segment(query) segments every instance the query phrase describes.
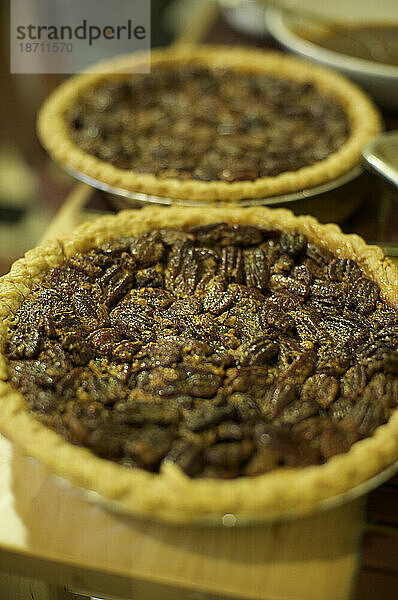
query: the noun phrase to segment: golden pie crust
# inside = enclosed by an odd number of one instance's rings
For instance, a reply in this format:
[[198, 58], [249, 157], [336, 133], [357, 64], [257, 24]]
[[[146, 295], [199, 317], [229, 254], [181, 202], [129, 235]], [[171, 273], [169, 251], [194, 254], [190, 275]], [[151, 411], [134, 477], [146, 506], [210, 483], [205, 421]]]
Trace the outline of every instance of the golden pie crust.
[[8, 330], [14, 314], [36, 283], [52, 268], [59, 265], [76, 252], [85, 251], [111, 238], [134, 235], [153, 229], [168, 227], [179, 228], [222, 221], [231, 224], [248, 224], [304, 233], [311, 241], [334, 252], [337, 256], [355, 259], [366, 275], [378, 283], [382, 299], [394, 307], [398, 307], [398, 271], [377, 246], [368, 246], [358, 235], [344, 235], [336, 224], [321, 225], [311, 216], [295, 216], [286, 209], [240, 208], [225, 205], [205, 210], [196, 208], [148, 208], [138, 211], [124, 211], [115, 216], [106, 216], [80, 227], [76, 232], [33, 249], [14, 264], [9, 274], [0, 279], [0, 313], [2, 320], [0, 327], [0, 430], [27, 454], [39, 460], [52, 472], [87, 490], [93, 490], [108, 502], [129, 513], [174, 522], [201, 522], [215, 518], [221, 521], [223, 515], [232, 513], [243, 520], [269, 520], [292, 514], [305, 514], [315, 510], [322, 501], [343, 493], [372, 477], [398, 459], [398, 411], [394, 412], [388, 423], [379, 427], [371, 437], [355, 443], [347, 453], [334, 456], [326, 464], [295, 469], [284, 468], [251, 478], [243, 477], [234, 480], [190, 479], [175, 464], [167, 464], [158, 475], [138, 469], [129, 469], [107, 460], [96, 457], [87, 449], [72, 445], [40, 423], [28, 410], [23, 397], [7, 382], [7, 362], [4, 353]]
[[204, 65], [210, 68], [223, 67], [245, 72], [262, 73], [281, 78], [312, 82], [318, 90], [336, 99], [346, 112], [350, 127], [350, 136], [340, 148], [325, 159], [299, 169], [257, 179], [253, 181], [238, 181], [234, 182], [183, 180], [172, 178], [162, 179], [150, 174], [141, 174], [131, 170], [118, 168], [83, 151], [70, 139], [65, 113], [85, 90], [109, 78], [109, 74], [129, 73], [143, 60], [140, 54], [122, 56], [97, 66], [102, 74], [88, 72], [71, 78], [56, 89], [45, 102], [38, 116], [38, 135], [43, 145], [58, 163], [69, 170], [81, 173], [110, 187], [171, 198], [205, 202], [218, 201], [237, 201], [249, 198], [264, 198], [294, 192], [329, 182], [347, 172], [360, 163], [362, 147], [369, 139], [380, 131], [380, 118], [376, 108], [361, 90], [339, 74], [281, 53], [232, 47], [186, 46], [173, 49], [164, 49], [151, 51], [151, 65], [173, 66], [178, 65]]

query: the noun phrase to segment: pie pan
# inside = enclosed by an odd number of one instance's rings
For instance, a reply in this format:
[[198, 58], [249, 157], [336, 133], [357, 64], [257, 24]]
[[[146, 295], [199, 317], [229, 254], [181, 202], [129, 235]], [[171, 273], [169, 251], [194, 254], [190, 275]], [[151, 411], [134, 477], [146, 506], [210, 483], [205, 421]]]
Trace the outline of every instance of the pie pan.
[[[274, 38], [286, 49], [302, 57], [323, 65], [336, 69], [357, 83], [371, 94], [375, 101], [382, 106], [395, 110], [398, 108], [397, 96], [398, 88], [398, 66], [391, 65], [355, 57], [322, 47], [322, 42], [316, 43], [308, 40], [299, 34], [300, 30], [303, 26], [309, 27], [308, 21], [302, 19], [295, 16], [282, 14], [284, 12], [274, 8], [268, 8], [265, 14], [266, 27]], [[388, 6], [378, 7], [377, 17], [374, 16], [375, 6], [371, 3], [367, 6], [363, 6], [364, 2], [358, 2], [353, 4], [355, 17], [352, 22], [356, 24], [369, 24], [373, 22], [377, 24], [382, 16], [382, 21], [396, 26], [397, 22], [396, 6], [392, 3]], [[342, 5], [340, 14], [344, 14], [345, 9]], [[337, 19], [341, 16], [337, 13]], [[348, 17], [347, 22], [351, 22]], [[371, 39], [369, 43], [373, 43]]]
[[[387, 481], [398, 472], [398, 460], [381, 472], [347, 491], [320, 501], [307, 513], [302, 511], [298, 508], [293, 508], [270, 515], [266, 517], [262, 514], [234, 513], [230, 512], [193, 517], [189, 522], [192, 525], [206, 527], [220, 526], [229, 528], [233, 527], [254, 526], [264, 523], [275, 523], [287, 521], [302, 517], [306, 515], [331, 510], [364, 496]], [[67, 479], [52, 474], [53, 483], [63, 488], [75, 492], [89, 503], [100, 506], [109, 511], [127, 517], [137, 516], [122, 503], [117, 500], [111, 500], [92, 490], [88, 490], [71, 484]], [[157, 515], [146, 515], [148, 519]], [[173, 519], [172, 524], [179, 522]]]
[[[310, 188], [290, 193], [264, 198], [242, 199], [236, 204], [241, 207], [267, 206], [272, 207], [289, 207], [295, 214], [311, 214], [322, 222], [328, 222], [332, 221], [342, 223], [358, 209], [368, 189], [368, 174], [364, 171], [362, 166], [358, 165], [349, 171], [329, 182]], [[120, 209], [135, 208], [139, 205], [159, 205], [168, 206], [205, 207], [209, 206], [209, 202], [178, 198], [165, 197], [139, 192], [135, 192], [112, 186], [73, 169], [65, 169], [65, 171], [78, 180], [113, 196], [115, 206]]]
[[52, 268], [63, 264], [66, 259], [78, 251], [86, 251], [109, 239], [167, 227], [181, 228], [212, 223], [245, 224], [305, 234], [309, 240], [333, 252], [336, 256], [355, 260], [365, 274], [379, 285], [382, 299], [397, 308], [398, 298], [398, 272], [389, 260], [385, 259], [380, 248], [369, 246], [357, 235], [344, 235], [336, 224], [321, 225], [311, 216], [296, 217], [286, 209], [222, 207], [202, 208], [145, 208], [140, 211], [123, 211], [116, 216], [105, 216], [79, 227], [75, 233], [46, 243], [29, 252], [14, 264], [9, 274], [0, 280], [0, 312], [2, 319], [0, 334], [0, 430], [30, 456], [38, 460], [52, 473], [87, 491], [90, 497], [122, 512], [172, 522], [227, 523], [237, 519], [239, 523], [265, 521], [306, 514], [348, 500], [378, 484], [396, 468], [395, 462], [398, 458], [398, 411], [394, 411], [387, 424], [379, 426], [373, 435], [354, 444], [347, 453], [334, 456], [324, 464], [317, 466], [278, 469], [255, 477], [241, 477], [233, 480], [191, 479], [173, 464], [166, 464], [159, 474], [136, 469], [130, 469], [95, 456], [87, 449], [72, 445], [37, 421], [28, 411], [23, 396], [8, 383], [7, 359], [4, 354], [9, 327], [16, 311], [36, 283]]

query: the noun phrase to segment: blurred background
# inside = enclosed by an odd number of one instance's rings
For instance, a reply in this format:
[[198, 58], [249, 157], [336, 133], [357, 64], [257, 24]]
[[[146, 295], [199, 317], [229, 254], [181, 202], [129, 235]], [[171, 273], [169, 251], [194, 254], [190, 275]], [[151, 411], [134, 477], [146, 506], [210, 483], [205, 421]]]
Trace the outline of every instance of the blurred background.
[[[378, 36], [372, 33], [363, 41], [353, 40], [353, 34], [342, 34], [346, 51], [347, 41], [355, 46], [351, 52], [371, 52], [367, 70], [356, 69], [350, 57], [343, 54], [323, 57], [323, 63], [339, 68], [372, 92], [383, 110], [383, 116], [388, 129], [398, 128], [398, 88], [398, 28], [393, 22], [398, 23], [398, 0], [383, 0], [377, 3], [363, 0], [336, 0], [332, 3], [318, 0], [152, 0], [152, 46], [165, 46], [180, 38], [190, 42], [191, 37], [213, 43], [241, 44], [283, 49], [316, 59], [319, 54], [318, 39], [337, 32], [342, 33], [341, 24], [364, 23], [393, 24], [395, 28], [388, 39], [389, 47], [383, 41], [385, 33]], [[35, 118], [38, 108], [49, 93], [66, 76], [60, 75], [11, 75], [9, 68], [9, 0], [0, 0], [0, 21], [2, 30], [0, 55], [0, 274], [7, 271], [11, 262], [37, 243], [72, 189], [75, 182], [51, 162], [39, 144], [35, 132]], [[398, 224], [390, 215], [398, 212], [389, 195], [377, 192], [368, 201], [366, 208], [358, 212], [357, 221], [348, 222], [346, 229], [358, 231], [370, 241], [398, 242], [394, 237]], [[390, 69], [397, 71], [394, 77], [385, 79], [386, 52], [392, 55]], [[387, 223], [389, 231], [384, 231]]]
[[[10, 74], [9, 57], [9, 22], [10, 4], [9, 0], [0, 0], [0, 20], [2, 32], [0, 51], [0, 79], [1, 83], [0, 96], [0, 274], [7, 271], [11, 262], [29, 248], [35, 245], [73, 186], [73, 179], [66, 175], [51, 162], [37, 140], [35, 132], [35, 121], [37, 110], [50, 92], [65, 76], [61, 75]], [[171, 42], [178, 28], [177, 24], [173, 25], [173, 14], [167, 12], [172, 2], [165, 0], [152, 0], [152, 46], [166, 45]]]

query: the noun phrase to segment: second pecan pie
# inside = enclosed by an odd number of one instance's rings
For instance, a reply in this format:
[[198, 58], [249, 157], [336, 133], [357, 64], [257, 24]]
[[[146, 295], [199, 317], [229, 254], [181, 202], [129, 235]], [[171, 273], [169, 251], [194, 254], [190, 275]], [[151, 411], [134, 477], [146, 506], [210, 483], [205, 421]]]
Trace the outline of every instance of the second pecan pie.
[[359, 162], [361, 146], [380, 129], [378, 112], [363, 92], [338, 74], [278, 53], [223, 47], [190, 47], [186, 48], [152, 51], [152, 74], [130, 74], [140, 60], [139, 55], [119, 58], [104, 65], [104, 74], [88, 73], [71, 78], [53, 93], [42, 108], [38, 123], [39, 136], [53, 157], [65, 167], [82, 173], [110, 186], [167, 197], [207, 201], [266, 197], [299, 190], [327, 182], [348, 171]]

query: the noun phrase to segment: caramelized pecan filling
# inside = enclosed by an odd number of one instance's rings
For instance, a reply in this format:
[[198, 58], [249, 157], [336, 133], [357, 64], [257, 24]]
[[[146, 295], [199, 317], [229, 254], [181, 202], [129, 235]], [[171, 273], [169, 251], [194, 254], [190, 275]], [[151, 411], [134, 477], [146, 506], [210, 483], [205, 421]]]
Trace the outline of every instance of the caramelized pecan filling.
[[189, 179], [230, 182], [256, 179], [298, 169], [324, 159], [341, 147], [348, 137], [349, 127], [346, 115], [336, 100], [318, 91], [311, 83], [275, 78], [264, 75], [195, 66], [173, 67], [163, 68], [156, 65], [150, 75], [138, 75], [128, 78], [119, 76], [86, 90], [67, 114], [70, 137], [82, 150], [122, 169], [131, 169], [139, 173], [150, 173], [163, 178]]
[[297, 467], [323, 463], [336, 454], [346, 452], [354, 442], [371, 435], [378, 426], [386, 422], [398, 403], [398, 312], [380, 299], [378, 285], [366, 277], [354, 261], [337, 257], [308, 241], [304, 235], [248, 226], [231, 226], [221, 223], [181, 230], [155, 230], [136, 237], [111, 240], [85, 254], [77, 254], [47, 274], [21, 305], [7, 345], [10, 380], [23, 395], [36, 418], [72, 443], [88, 447], [95, 454], [132, 468], [137, 467], [157, 472], [165, 461], [173, 461], [191, 477], [231, 478], [256, 475], [282, 466]]

